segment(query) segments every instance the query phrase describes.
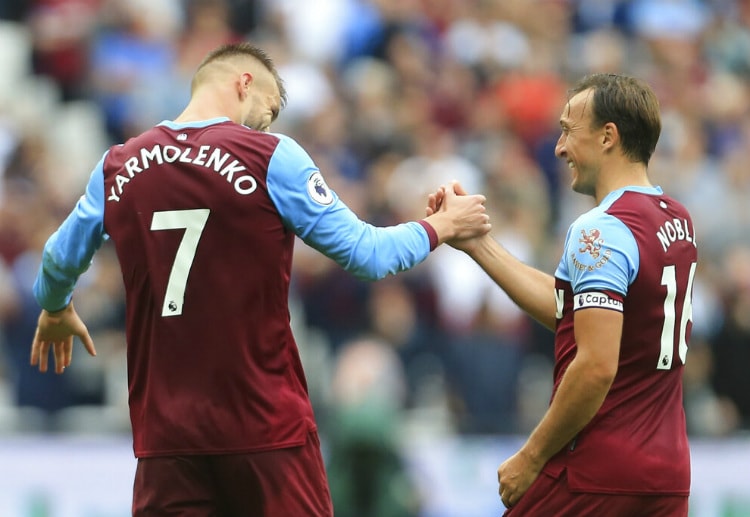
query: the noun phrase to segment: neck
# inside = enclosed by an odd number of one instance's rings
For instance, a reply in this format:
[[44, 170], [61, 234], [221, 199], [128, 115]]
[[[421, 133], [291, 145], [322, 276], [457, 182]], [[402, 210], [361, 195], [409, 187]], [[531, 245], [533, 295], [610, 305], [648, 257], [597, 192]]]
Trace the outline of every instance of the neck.
[[610, 193], [621, 188], [633, 186], [646, 187], [651, 187], [653, 186], [648, 177], [646, 164], [641, 163], [625, 162], [618, 165], [602, 168], [595, 194], [596, 203], [598, 204]]
[[216, 118], [225, 117], [232, 119], [232, 117], [228, 115], [226, 111], [218, 109], [198, 109], [189, 105], [179, 116], [174, 119], [174, 122], [183, 123], [202, 121]]
[[180, 123], [201, 121], [215, 118], [226, 117], [238, 123], [240, 117], [228, 106], [226, 102], [222, 102], [223, 95], [213, 95], [202, 92], [198, 92], [193, 96], [188, 104], [183, 111], [174, 121]]

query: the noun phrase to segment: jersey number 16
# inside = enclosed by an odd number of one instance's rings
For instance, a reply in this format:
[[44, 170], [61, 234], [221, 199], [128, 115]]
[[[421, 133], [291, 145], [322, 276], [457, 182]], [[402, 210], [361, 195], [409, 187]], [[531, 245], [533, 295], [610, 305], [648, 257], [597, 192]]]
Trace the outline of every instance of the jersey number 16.
[[666, 287], [666, 295], [663, 306], [664, 314], [664, 321], [661, 336], [661, 350], [656, 369], [667, 370], [671, 368], [675, 346], [675, 332], [676, 322], [679, 315], [679, 331], [677, 337], [677, 344], [678, 354], [682, 364], [685, 364], [687, 351], [687, 328], [688, 322], [692, 321], [692, 294], [693, 284], [696, 268], [696, 263], [692, 263], [690, 268], [681, 311], [676, 313], [676, 301], [678, 289], [676, 269], [674, 265], [665, 266], [662, 273], [661, 284]]

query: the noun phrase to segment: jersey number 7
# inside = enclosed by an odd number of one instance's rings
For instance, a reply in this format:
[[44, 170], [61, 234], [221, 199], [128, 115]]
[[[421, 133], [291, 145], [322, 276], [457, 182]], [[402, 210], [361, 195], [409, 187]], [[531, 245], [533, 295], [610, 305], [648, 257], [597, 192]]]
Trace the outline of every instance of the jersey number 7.
[[164, 230], [185, 229], [183, 237], [177, 250], [168, 281], [162, 309], [162, 317], [182, 315], [184, 296], [188, 277], [202, 233], [207, 221], [210, 211], [209, 209], [193, 209], [189, 210], [182, 210], [154, 212], [150, 230]]

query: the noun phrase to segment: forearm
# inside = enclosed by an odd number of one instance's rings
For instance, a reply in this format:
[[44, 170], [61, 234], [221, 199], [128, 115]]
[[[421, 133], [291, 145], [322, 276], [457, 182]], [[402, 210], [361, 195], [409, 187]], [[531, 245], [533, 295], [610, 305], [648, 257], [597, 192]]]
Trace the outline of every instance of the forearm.
[[68, 305], [77, 280], [81, 274], [87, 270], [95, 253], [101, 246], [105, 237], [103, 228], [104, 212], [104, 199], [102, 159], [92, 173], [85, 195], [81, 197], [74, 208], [62, 224], [50, 237], [45, 244], [38, 274], [33, 289], [35, 297], [44, 310], [59, 311]]
[[65, 222], [50, 238], [45, 245], [38, 273], [33, 286], [33, 293], [37, 301], [42, 308], [50, 312], [59, 312], [69, 305], [75, 285], [80, 275], [88, 269], [93, 255], [97, 247], [93, 245], [87, 246], [84, 239], [80, 244], [75, 237], [82, 234], [78, 231], [70, 229], [75, 227], [76, 220], [72, 215]]
[[377, 227], [359, 220], [350, 210], [334, 212], [314, 228], [305, 238], [305, 242], [339, 264], [342, 268], [363, 280], [378, 280], [390, 274], [394, 274], [411, 268], [422, 262], [430, 254], [431, 244], [428, 231], [416, 221], [387, 227]]
[[554, 330], [556, 323], [556, 308], [554, 292], [555, 281], [553, 276], [543, 272], [524, 263], [512, 255], [488, 235], [479, 241], [478, 245], [467, 252], [484, 270], [500, 288], [502, 288], [515, 303], [532, 317], [548, 328]]
[[553, 456], [574, 439], [577, 434], [592, 420], [601, 406], [608, 392], [612, 382], [612, 377], [600, 374], [589, 364], [577, 358], [572, 361], [564, 375], [548, 411], [534, 430], [521, 450], [525, 454], [537, 465], [543, 465]]
[[69, 305], [73, 290], [79, 275], [74, 272], [67, 271], [58, 267], [48, 250], [45, 249], [36, 279], [33, 285], [33, 293], [38, 304], [46, 311], [50, 313], [55, 313], [63, 310]]

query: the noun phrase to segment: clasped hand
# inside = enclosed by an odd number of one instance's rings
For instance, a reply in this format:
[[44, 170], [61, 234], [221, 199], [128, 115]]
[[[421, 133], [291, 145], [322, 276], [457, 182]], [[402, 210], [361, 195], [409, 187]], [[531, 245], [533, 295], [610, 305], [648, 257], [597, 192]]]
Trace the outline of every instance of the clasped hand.
[[479, 194], [469, 195], [458, 182], [453, 182], [447, 186], [442, 186], [435, 192], [428, 195], [428, 205], [425, 213], [429, 217], [452, 208], [457, 204], [463, 204], [466, 208], [462, 218], [458, 218], [453, 235], [445, 239], [446, 243], [455, 248], [466, 251], [476, 245], [480, 238], [489, 234], [491, 226], [484, 204], [486, 200], [485, 196]]

